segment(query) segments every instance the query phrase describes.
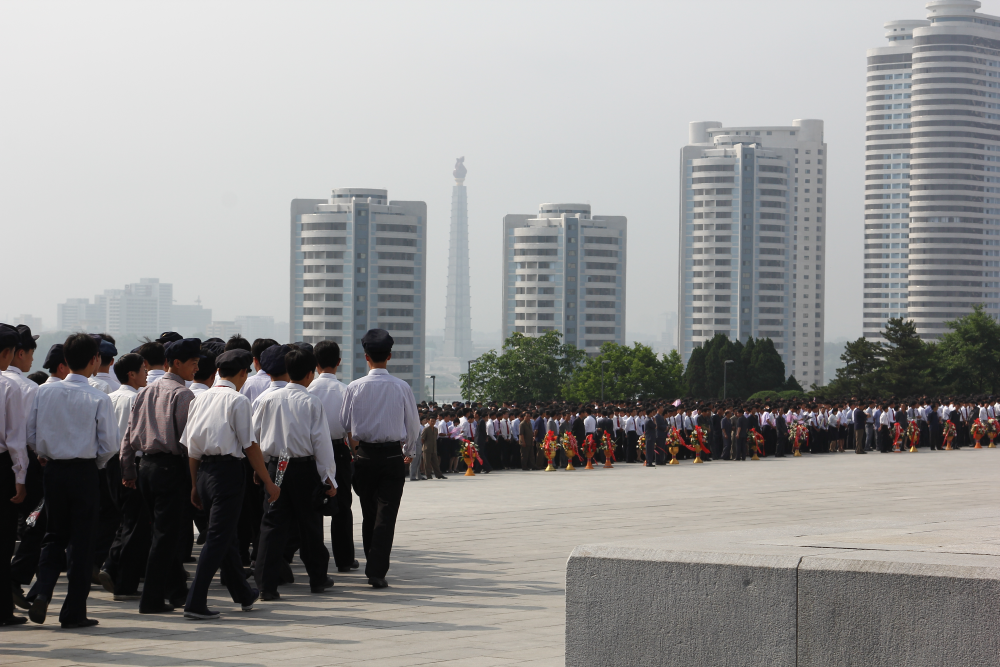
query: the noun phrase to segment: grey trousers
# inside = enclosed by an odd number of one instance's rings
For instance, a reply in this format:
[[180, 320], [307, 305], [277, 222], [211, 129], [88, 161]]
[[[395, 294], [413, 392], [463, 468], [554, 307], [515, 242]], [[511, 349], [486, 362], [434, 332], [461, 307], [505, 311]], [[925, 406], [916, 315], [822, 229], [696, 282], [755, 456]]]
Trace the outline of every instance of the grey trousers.
[[409, 476], [411, 481], [415, 481], [419, 479], [420, 471], [420, 467], [422, 456], [422, 451], [419, 447], [413, 457], [410, 466]]

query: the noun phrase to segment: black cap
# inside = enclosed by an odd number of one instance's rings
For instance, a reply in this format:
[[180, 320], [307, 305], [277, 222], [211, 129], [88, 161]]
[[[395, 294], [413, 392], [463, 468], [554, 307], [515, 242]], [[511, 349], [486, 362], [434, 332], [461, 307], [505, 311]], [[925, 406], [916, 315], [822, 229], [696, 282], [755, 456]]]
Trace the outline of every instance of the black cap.
[[0, 350], [15, 347], [19, 344], [19, 336], [17, 330], [13, 327], [6, 324], [0, 323]]
[[118, 351], [114, 344], [106, 340], [101, 339], [99, 343], [99, 352], [102, 357], [114, 357], [118, 355]]
[[390, 352], [394, 342], [392, 337], [386, 330], [380, 329], [371, 329], [366, 333], [362, 339], [362, 343], [363, 349], [367, 352], [371, 351], [378, 352]]
[[270, 376], [279, 376], [285, 374], [286, 370], [285, 361], [285, 356], [292, 348], [287, 345], [276, 345], [268, 348], [261, 354], [260, 363], [262, 370]]
[[217, 356], [221, 354], [225, 351], [225, 343], [217, 340], [209, 340], [203, 342], [201, 348], [202, 352], [211, 356]]
[[54, 371], [58, 368], [59, 364], [65, 363], [65, 359], [63, 349], [63, 344], [57, 343], [51, 346], [41, 367], [50, 371]]
[[176, 332], [169, 331], [167, 332], [163, 332], [159, 337], [156, 342], [160, 343], [166, 347], [170, 343], [178, 341], [184, 340], [183, 336]]
[[297, 342], [292, 344], [299, 349], [310, 354], [314, 354], [314, 350], [312, 345], [306, 342]]
[[34, 349], [36, 345], [35, 341], [40, 337], [37, 335], [32, 335], [30, 327], [24, 324], [20, 324], [15, 327], [18, 337], [18, 342], [17, 347], [20, 349]]
[[238, 349], [233, 349], [218, 355], [215, 360], [216, 366], [224, 375], [230, 376], [235, 374], [242, 370], [250, 369], [253, 359], [252, 354], [246, 350]]
[[139, 353], [139, 351], [142, 347], [142, 345], [139, 345], [131, 350], [130, 353], [137, 354]]
[[171, 342], [165, 346], [165, 353], [167, 361], [177, 360], [186, 361], [192, 358], [202, 358], [201, 345], [200, 339], [194, 338], [187, 338], [178, 340]]

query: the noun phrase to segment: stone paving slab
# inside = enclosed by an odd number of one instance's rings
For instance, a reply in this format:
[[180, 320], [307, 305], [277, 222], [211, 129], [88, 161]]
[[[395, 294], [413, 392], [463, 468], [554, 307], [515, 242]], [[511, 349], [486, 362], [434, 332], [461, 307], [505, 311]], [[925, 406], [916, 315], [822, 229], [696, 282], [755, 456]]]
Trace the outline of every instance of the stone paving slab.
[[[999, 512], [996, 489], [1000, 463], [999, 450], [924, 451], [914, 454], [829, 454], [746, 462], [714, 462], [647, 469], [622, 463], [609, 470], [542, 473], [515, 471], [406, 484], [387, 591], [368, 588], [362, 573], [333, 574], [337, 586], [325, 595], [311, 595], [305, 582], [282, 587], [282, 599], [242, 614], [229, 600], [225, 589], [215, 584], [210, 592], [210, 605], [225, 614], [221, 621], [205, 624], [185, 620], [180, 616], [138, 616], [136, 603], [113, 603], [107, 593], [95, 586], [90, 597], [90, 612], [102, 625], [88, 630], [62, 631], [55, 621], [66, 585], [57, 586], [47, 625], [0, 630], [0, 665], [196, 665], [200, 667], [297, 665], [491, 665], [552, 666], [564, 664], [566, 559], [577, 545], [621, 541], [681, 544], [686, 537], [729, 531], [774, 530], [775, 548], [804, 546], [786, 529], [790, 526], [812, 527], [848, 521], [853, 525], [822, 536], [800, 533], [814, 547], [848, 552], [878, 541], [891, 548], [1000, 556]], [[937, 523], [939, 536], [930, 540], [920, 523]], [[292, 566], [300, 583], [307, 581], [300, 562]], [[355, 533], [360, 544], [360, 512]], [[899, 521], [911, 522], [900, 531]]]

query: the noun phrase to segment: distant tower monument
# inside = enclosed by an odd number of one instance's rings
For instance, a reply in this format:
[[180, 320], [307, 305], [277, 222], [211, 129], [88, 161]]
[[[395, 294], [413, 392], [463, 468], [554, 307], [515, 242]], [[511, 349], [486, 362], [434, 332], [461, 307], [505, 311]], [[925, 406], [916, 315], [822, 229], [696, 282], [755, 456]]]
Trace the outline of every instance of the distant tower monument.
[[456, 159], [453, 175], [455, 180], [452, 197], [446, 310], [444, 356], [459, 372], [464, 372], [467, 361], [473, 358], [473, 350], [471, 332], [471, 310], [467, 194], [464, 182], [467, 172], [464, 162], [464, 156]]

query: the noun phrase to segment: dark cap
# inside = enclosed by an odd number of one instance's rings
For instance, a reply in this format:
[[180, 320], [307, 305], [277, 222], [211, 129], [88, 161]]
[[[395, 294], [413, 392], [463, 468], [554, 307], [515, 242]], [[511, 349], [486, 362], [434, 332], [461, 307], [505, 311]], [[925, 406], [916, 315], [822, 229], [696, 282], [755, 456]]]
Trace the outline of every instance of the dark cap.
[[180, 334], [176, 332], [169, 331], [167, 332], [163, 332], [156, 341], [160, 343], [166, 347], [170, 343], [178, 341], [184, 340]]
[[102, 339], [99, 343], [99, 352], [102, 358], [110, 357], [114, 357], [118, 355], [117, 347], [111, 342]]
[[235, 349], [224, 352], [217, 356], [215, 362], [217, 368], [221, 371], [223, 375], [231, 376], [242, 370], [248, 370], [252, 364], [253, 358], [251, 353], [245, 350], [239, 349]]
[[35, 342], [39, 337], [38, 335], [32, 335], [30, 327], [24, 324], [20, 324], [16, 326], [16, 331], [19, 339], [17, 346], [20, 349], [33, 349], [37, 346]]
[[287, 345], [276, 345], [268, 348], [261, 354], [260, 363], [262, 370], [270, 376], [279, 376], [285, 374], [286, 370], [285, 361], [285, 356], [292, 348]]
[[63, 344], [57, 343], [51, 346], [41, 367], [50, 371], [55, 371], [59, 365], [65, 363], [65, 359], [63, 349]]
[[200, 339], [194, 338], [189, 338], [172, 341], [165, 346], [165, 356], [168, 361], [178, 360], [182, 361], [186, 361], [196, 357], [202, 359], [201, 344]]
[[391, 351], [394, 341], [392, 337], [386, 330], [380, 329], [370, 329], [361, 340], [364, 351], [387, 352]]
[[220, 338], [216, 337], [212, 337], [204, 341], [204, 343], [219, 343], [224, 345], [225, 341]]
[[224, 342], [212, 340], [209, 340], [202, 343], [201, 349], [204, 355], [215, 357], [223, 353], [225, 345]]
[[12, 347], [16, 347], [19, 342], [19, 338], [17, 330], [13, 327], [9, 325], [0, 323], [0, 350], [6, 349]]
[[307, 352], [314, 355], [314, 350], [312, 345], [306, 342], [295, 342], [297, 343], [290, 344], [302, 351]]
[[139, 353], [139, 351], [142, 347], [142, 345], [139, 345], [131, 350], [130, 353], [137, 354]]

